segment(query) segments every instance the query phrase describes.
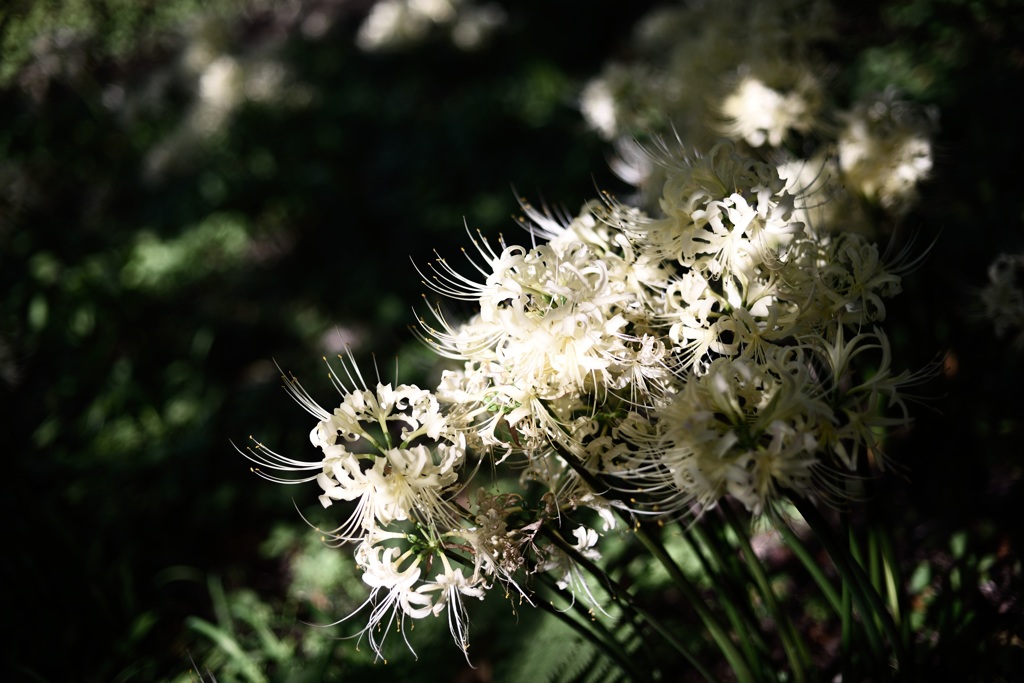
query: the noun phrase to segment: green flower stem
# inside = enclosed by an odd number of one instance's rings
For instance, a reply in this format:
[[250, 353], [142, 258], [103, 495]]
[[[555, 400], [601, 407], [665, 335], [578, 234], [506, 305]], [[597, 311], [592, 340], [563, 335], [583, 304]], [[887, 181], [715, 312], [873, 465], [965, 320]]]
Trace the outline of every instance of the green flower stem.
[[773, 526], [780, 531], [786, 541], [789, 548], [804, 566], [821, 591], [824, 597], [836, 615], [842, 615], [843, 611], [842, 599], [816, 560], [802, 541], [786, 520], [777, 515], [772, 515]]
[[[619, 665], [622, 670], [628, 672], [631, 677], [637, 680], [645, 680], [644, 676], [638, 674], [632, 659], [624, 650], [614, 636], [600, 620], [595, 618], [589, 613], [581, 614], [582, 621], [574, 619], [543, 600], [537, 600], [538, 604], [552, 613], [613, 658]], [[466, 558], [446, 548], [443, 553], [457, 563], [472, 568], [473, 564]], [[559, 590], [549, 575], [541, 573], [537, 575], [539, 581], [548, 587], [554, 594], [558, 594]], [[558, 544], [561, 540], [560, 548], [577, 555], [576, 549], [566, 545], [561, 537], [554, 538], [549, 533], [545, 535]], [[570, 608], [577, 612], [581, 612], [583, 608], [581, 601], [573, 601]], [[635, 632], [637, 631], [636, 620], [630, 617], [629, 622]], [[594, 630], [599, 632], [600, 636], [594, 633], [583, 624], [589, 623]], [[643, 636], [639, 637], [641, 645], [646, 646]], [[653, 656], [649, 660], [654, 661]]]
[[905, 616], [909, 614], [909, 608], [904, 578], [899, 560], [894, 550], [892, 532], [892, 528], [883, 521], [877, 520], [873, 515], [870, 520], [874, 538], [877, 542], [882, 576], [879, 590], [882, 595], [887, 597], [889, 611], [900, 635], [900, 641], [907, 655], [904, 666], [914, 666], [913, 637], [911, 631], [910, 619]]
[[840, 522], [840, 529], [845, 530], [847, 537], [847, 543], [851, 557], [859, 566], [864, 567], [865, 565], [862, 555], [861, 549], [849, 519], [849, 515], [844, 511], [839, 514]]
[[[893, 615], [891, 596], [893, 595], [888, 590], [884, 574], [883, 562], [881, 556], [879, 535], [881, 531], [877, 526], [872, 524], [868, 529], [867, 536], [867, 553], [865, 569], [871, 586], [880, 598], [888, 614]], [[886, 627], [881, 621], [881, 615], [879, 615], [880, 628]], [[897, 637], [902, 641], [902, 635]], [[851, 543], [853, 538], [851, 529]], [[896, 621], [894, 616], [894, 626]]]
[[843, 580], [842, 585], [841, 630], [841, 661], [843, 680], [855, 680], [852, 666], [853, 640], [853, 610], [850, 586]]
[[[843, 609], [841, 621], [842, 634], [841, 639], [841, 645], [843, 649], [842, 660], [844, 676], [855, 677], [853, 654], [856, 650], [854, 640], [857, 635], [855, 627], [852, 584], [841, 575], [841, 579], [843, 599]], [[869, 615], [865, 615], [865, 620], [871, 619], [870, 630], [865, 631], [868, 635], [869, 643], [874, 645], [872, 663], [880, 659], [883, 655], [880, 643], [880, 636], [872, 641], [870, 637], [872, 632], [877, 633], [877, 628], [873, 619]], [[860, 554], [851, 530], [847, 538], [847, 547], [854, 563], [860, 563]], [[848, 513], [845, 509], [841, 509], [838, 514], [841, 529], [850, 529]]]
[[711, 674], [683, 644], [659, 620], [640, 606], [632, 595], [618, 582], [607, 574], [594, 562], [580, 553], [556, 532], [545, 528], [541, 533], [603, 584], [610, 594], [624, 606], [635, 613], [649, 626], [662, 636], [665, 641], [685, 658], [707, 682], [716, 680]]
[[[893, 613], [885, 602], [886, 588], [882, 582], [880, 569], [874, 568], [874, 577], [869, 577], [860, 563], [852, 563], [851, 569], [867, 598], [871, 603], [872, 613], [890, 640], [892, 645], [897, 662], [906, 676], [913, 666], [913, 659], [908, 656], [903, 633], [898, 627]], [[879, 552], [875, 547], [878, 541], [879, 528], [874, 524], [874, 529], [868, 533], [868, 561], [870, 566], [880, 563]], [[851, 527], [851, 544], [855, 543]]]
[[906, 593], [902, 588], [905, 584], [901, 566], [894, 552], [891, 535], [888, 530], [883, 527], [881, 535], [882, 553], [885, 569], [887, 589], [894, 618], [900, 628], [902, 638], [905, 645], [908, 649], [912, 646], [912, 640], [910, 628], [910, 619], [903, 616], [909, 613]]
[[879, 542], [876, 529], [869, 529], [867, 541], [867, 569], [871, 584], [881, 596], [886, 596], [882, 575], [881, 563], [879, 555]]
[[766, 605], [776, 624], [795, 680], [799, 682], [807, 681], [807, 671], [810, 665], [809, 655], [804, 642], [799, 636], [791, 619], [781, 608], [762, 565], [752, 549], [749, 536], [749, 527], [743, 524], [736, 513], [728, 503], [722, 503], [719, 507], [728, 524], [735, 533], [746, 561], [744, 565], [750, 573]]
[[[538, 599], [536, 604], [557, 618], [611, 657], [620, 668], [624, 672], [633, 680], [640, 681], [651, 680], [650, 672], [646, 674], [640, 670], [607, 628], [599, 620], [591, 618], [589, 614], [584, 613], [582, 620], [571, 617], [568, 612], [558, 609], [551, 603], [543, 599]], [[539, 574], [539, 580], [557, 594], [558, 590], [553, 581], [547, 575]], [[570, 608], [578, 612], [583, 608], [577, 601], [573, 601]]]
[[872, 662], [876, 664], [886, 656], [883, 641], [869, 600], [865, 593], [865, 588], [856, 575], [861, 566], [859, 549], [849, 530], [850, 526], [846, 512], [840, 512], [840, 528], [847, 530], [845, 542], [836, 533], [814, 505], [808, 501], [800, 500], [796, 505], [812, 530], [821, 541], [841, 578], [845, 595], [844, 610], [844, 618], [849, 630], [848, 641], [852, 648], [853, 630], [854, 626], [853, 609], [857, 610], [861, 617], [860, 621], [873, 654]]
[[841, 656], [843, 680], [855, 680], [851, 667], [850, 655], [853, 651], [852, 604], [850, 592], [845, 582], [841, 582], [841, 590], [837, 592], [831, 581], [803, 541], [790, 525], [787, 519], [775, 510], [769, 510], [772, 524], [783, 536], [789, 548], [805, 567], [834, 613], [841, 619]]
[[883, 655], [880, 636], [875, 621], [875, 617], [879, 618], [891, 642], [898, 667], [909, 667], [909, 661], [904, 650], [902, 640], [891, 615], [878, 594], [871, 585], [861, 566], [850, 557], [849, 550], [844, 548], [831, 527], [814, 505], [806, 499], [793, 495], [792, 501], [798, 510], [821, 541], [843, 579], [849, 585], [855, 605], [861, 613], [866, 635], [870, 642], [872, 649], [879, 658]]
[[754, 681], [755, 679], [748, 665], [726, 631], [712, 613], [696, 589], [667, 552], [662, 544], [649, 535], [643, 525], [635, 524], [633, 528], [634, 533], [643, 545], [661, 563], [685, 598], [689, 601], [732, 668], [738, 682]]
[[[879, 581], [877, 565], [877, 554], [874, 547], [874, 540], [873, 535], [869, 529], [863, 543], [854, 528], [847, 513], [843, 512], [840, 515], [840, 528], [846, 530], [848, 545], [853, 562], [852, 569], [860, 574], [860, 579], [865, 585], [864, 589], [880, 597], [884, 596]], [[879, 632], [884, 629], [884, 624], [880, 613], [873, 611], [870, 616]], [[868, 619], [868, 613], [863, 618]]]
[[644, 622], [651, 626], [672, 648], [681, 653], [684, 657], [703, 679], [710, 682], [718, 680], [693, 654], [688, 651], [683, 643], [655, 617], [648, 611], [633, 602], [630, 606]]
[[752, 625], [749, 610], [743, 609], [742, 604], [731, 594], [735, 592], [729, 587], [724, 585], [725, 581], [721, 573], [708, 573], [715, 578], [715, 588], [721, 599], [719, 603], [722, 607], [729, 622], [734, 632], [741, 635], [738, 639], [748, 662], [763, 662], [766, 658], [767, 647], [758, 629]]
[[[684, 527], [683, 539], [691, 547], [698, 558], [705, 573], [714, 579], [715, 589], [720, 598], [719, 603], [725, 610], [728, 618], [735, 632], [741, 636], [739, 640], [750, 662], [762, 662], [766, 660], [769, 649], [764, 639], [756, 616], [753, 612], [748, 594], [741, 578], [742, 569], [737, 570], [737, 563], [729, 548], [723, 550], [720, 546], [725, 543], [720, 533], [706, 533], [701, 522], [694, 522], [688, 527]], [[705, 553], [712, 555], [718, 568], [713, 567], [706, 557]], [[699, 543], [690, 538], [689, 535], [694, 535]], [[715, 519], [709, 516], [704, 519]]]
[[[613, 593], [611, 597], [618, 605], [621, 611], [621, 616], [632, 630], [633, 637], [625, 642], [627, 647], [633, 642], [637, 643], [649, 662], [655, 662], [660, 660], [660, 656], [657, 652], [651, 639], [647, 637], [650, 631], [651, 625], [638, 612], [631, 604], [624, 604], [617, 592], [628, 592], [627, 588], [617, 581], [615, 585], [617, 593]], [[609, 557], [603, 555], [601, 570], [609, 578], [615, 575], [615, 567], [613, 563], [608, 562]]]
[[[617, 514], [628, 526], [632, 526], [634, 533], [647, 550], [652, 553], [665, 569], [685, 598], [689, 601], [732, 668], [739, 683], [744, 683], [755, 680], [748, 665], [722, 625], [708, 607], [698, 591], [687, 578], [659, 541], [654, 540], [640, 523], [635, 523], [620, 507], [614, 507]], [[563, 460], [595, 491], [601, 491], [606, 488], [598, 480], [573, 454], [562, 452]]]

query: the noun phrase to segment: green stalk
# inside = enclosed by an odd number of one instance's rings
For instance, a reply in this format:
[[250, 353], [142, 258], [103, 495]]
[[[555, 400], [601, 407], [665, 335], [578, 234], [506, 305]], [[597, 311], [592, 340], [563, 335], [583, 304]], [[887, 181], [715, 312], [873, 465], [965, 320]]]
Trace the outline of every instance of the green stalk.
[[[608, 629], [605, 624], [588, 612], [578, 621], [543, 600], [537, 600], [539, 604], [586, 638], [614, 659], [622, 671], [627, 672], [634, 680], [643, 680], [644, 676], [638, 674], [632, 659]], [[586, 560], [573, 547], [566, 544], [560, 536], [547, 531], [545, 535], [556, 543], [563, 551]], [[555, 594], [559, 594], [557, 587], [547, 574], [538, 574], [538, 579]], [[466, 566], [472, 566], [467, 559], [449, 550], [444, 550], [445, 554], [450, 558]], [[572, 600], [569, 608], [578, 613], [582, 608], [582, 601]], [[590, 623], [600, 634], [604, 641], [583, 624]], [[610, 580], [598, 567], [599, 574], [594, 578]], [[629, 619], [630, 626], [636, 631], [635, 620]], [[468, 515], [468, 511], [456, 503], [461, 510]], [[613, 599], [618, 599], [613, 593]]]
[[643, 619], [645, 623], [661, 635], [671, 647], [681, 654], [707, 681], [715, 680], [711, 674], [681, 642], [662, 624], [660, 620], [638, 605], [634, 597], [618, 582], [607, 574], [595, 563], [581, 554], [555, 531], [545, 528], [542, 533], [558, 547], [603, 584], [608, 591], [624, 606], [632, 610]]
[[[742, 580], [737, 580], [736, 562], [730, 562], [731, 554], [720, 547], [724, 540], [719, 534], [706, 533], [701, 522], [694, 522], [687, 530], [697, 538], [698, 543], [693, 542], [684, 532], [683, 538], [694, 551], [707, 575], [714, 578], [716, 591], [719, 595], [721, 604], [750, 662], [762, 662], [766, 660], [769, 649], [763, 637], [756, 616], [753, 611], [746, 588]], [[718, 567], [717, 572], [702, 552], [701, 547], [713, 557]]]
[[789, 548], [804, 566], [821, 591], [824, 597], [836, 615], [842, 615], [843, 609], [841, 598], [816, 560], [796, 533], [781, 516], [773, 515], [772, 519], [774, 527], [781, 532]]
[[[642, 672], [602, 623], [593, 619], [585, 619], [581, 621], [572, 617], [565, 611], [560, 610], [546, 600], [538, 599], [537, 603], [540, 607], [560, 620], [612, 658], [620, 668], [624, 672], [633, 680], [638, 681], [650, 680], [650, 675]], [[554, 586], [548, 583], [551, 578], [541, 574], [539, 579], [557, 593]], [[603, 638], [586, 625], [588, 623], [600, 631]], [[579, 606], [578, 601], [573, 601], [571, 608], [578, 611]]]
[[788, 521], [777, 511], [770, 508], [769, 512], [773, 527], [780, 531], [790, 549], [803, 565], [819, 589], [832, 610], [841, 619], [841, 656], [843, 680], [854, 680], [851, 670], [849, 655], [852, 650], [851, 630], [852, 608], [848, 589], [842, 584], [841, 593], [837, 593], [829, 578], [797, 533], [791, 528]]
[[[840, 527], [847, 531], [845, 544], [812, 503], [803, 499], [794, 503], [812, 530], [822, 543], [842, 580], [844, 592], [848, 594], [848, 600], [851, 604], [844, 605], [847, 610], [844, 615], [852, 632], [854, 620], [852, 614], [854, 608], [860, 613], [864, 631], [873, 654], [872, 662], [876, 664], [885, 657], [884, 645], [868, 598], [865, 594], [864, 586], [857, 577], [856, 570], [861, 568], [860, 553], [852, 534], [847, 516], [844, 512], [840, 513]], [[852, 640], [852, 634], [848, 640]]]
[[[847, 529], [849, 546], [853, 558], [859, 566], [861, 574], [872, 592], [881, 597], [876, 561], [877, 557], [873, 544], [873, 537], [869, 528], [865, 542], [861, 544], [847, 514], [840, 515], [841, 527]], [[885, 627], [881, 622], [881, 616], [875, 613], [873, 617], [877, 629], [881, 630]]]
[[841, 617], [841, 657], [843, 680], [854, 680], [852, 661], [851, 655], [853, 651], [853, 611], [850, 586], [847, 581], [842, 581], [842, 608], [840, 613]]
[[[883, 578], [882, 562], [880, 556], [880, 544], [875, 526], [870, 525], [867, 532], [867, 564], [865, 568], [868, 580], [873, 590], [879, 597], [886, 614], [893, 615], [890, 607], [891, 603], [887, 598], [889, 594]], [[881, 628], [885, 628], [881, 615], [878, 615], [878, 622]], [[902, 640], [900, 634], [895, 637]]]
[[903, 663], [904, 667], [913, 667], [914, 663], [913, 648], [910, 619], [903, 616], [909, 614], [909, 610], [904, 589], [905, 583], [900, 563], [895, 554], [890, 531], [883, 526], [880, 534], [882, 559], [885, 573], [886, 586], [893, 617], [899, 629], [902, 643], [908, 655], [907, 660]]
[[[625, 523], [633, 528], [634, 533], [645, 547], [654, 555], [666, 570], [685, 598], [689, 601], [732, 668], [739, 683], [745, 683], [755, 680], [748, 665], [724, 629], [707, 606], [697, 590], [685, 576], [660, 543], [653, 540], [640, 523], [634, 523], [620, 508], [615, 507], [616, 512]], [[563, 459], [595, 492], [604, 488], [593, 473], [587, 470], [572, 454], [562, 453]]]
[[854, 603], [862, 615], [866, 635], [879, 661], [883, 655], [880, 634], [875, 620], [876, 616], [880, 619], [893, 648], [898, 667], [908, 665], [902, 641], [890, 614], [878, 594], [871, 585], [860, 564], [853, 560], [840, 543], [831, 527], [815, 506], [806, 499], [794, 496], [792, 501], [812, 529], [823, 543], [844, 581], [849, 583]]
[[882, 580], [879, 553], [879, 544], [874, 528], [868, 530], [868, 547], [867, 568], [871, 584], [880, 595], [885, 595]]
[[662, 637], [674, 649], [681, 653], [702, 678], [710, 683], [718, 679], [694, 656], [688, 651], [683, 643], [656, 618], [649, 611], [632, 602], [630, 607]]
[[651, 537], [642, 525], [636, 524], [634, 528], [634, 533], [640, 541], [664, 567], [685, 598], [689, 601], [732, 668], [738, 681], [742, 683], [755, 680], [748, 665], [726, 631], [711, 612], [696, 589], [667, 552], [662, 544]]
[[[843, 649], [843, 665], [851, 676], [855, 676], [853, 654], [855, 650], [854, 639], [857, 634], [855, 630], [854, 621], [853, 589], [851, 583], [841, 575], [843, 598], [842, 629], [841, 645]], [[847, 530], [846, 546], [854, 563], [860, 564], [860, 552], [849, 521], [849, 516], [845, 507], [838, 512], [840, 529]], [[880, 647], [870, 659], [873, 666], [882, 655]], [[868, 615], [864, 615], [865, 620], [871, 619], [870, 627], [877, 633], [877, 627], [875, 621]], [[869, 643], [877, 642], [870, 639], [870, 631], [867, 630]]]
[[791, 619], [781, 608], [762, 565], [754, 552], [749, 540], [749, 527], [745, 527], [730, 505], [726, 503], [719, 506], [726, 520], [739, 540], [741, 550], [746, 560], [745, 565], [759, 590], [767, 608], [778, 627], [780, 637], [795, 680], [802, 683], [807, 680], [807, 669], [809, 665], [809, 655], [803, 641], [798, 635]]

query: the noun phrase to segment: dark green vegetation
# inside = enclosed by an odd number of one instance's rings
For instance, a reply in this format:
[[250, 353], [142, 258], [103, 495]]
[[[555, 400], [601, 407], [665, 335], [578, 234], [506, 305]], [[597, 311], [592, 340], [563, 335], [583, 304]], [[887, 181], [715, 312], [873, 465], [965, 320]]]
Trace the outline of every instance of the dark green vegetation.
[[[6, 407], [0, 433], [9, 464], [2, 501], [8, 550], [2, 563], [3, 669], [17, 680], [162, 680], [188, 677], [194, 663], [223, 680], [357, 680], [373, 657], [302, 623], [340, 619], [363, 599], [347, 554], [320, 547], [291, 506], [316, 514], [315, 496], [257, 479], [231, 445], [252, 434], [283, 453], [306, 454], [309, 418], [283, 394], [274, 361], [300, 375], [316, 396], [331, 397], [318, 358], [338, 350], [331, 335], [355, 334], [360, 354], [375, 350], [382, 376], [392, 376], [396, 354], [404, 378], [414, 380], [429, 372], [428, 358], [408, 333], [422, 288], [409, 259], [424, 264], [435, 250], [454, 258], [467, 240], [463, 227], [514, 234], [515, 191], [575, 210], [599, 188], [622, 191], [604, 162], [609, 151], [583, 128], [572, 94], [620, 45], [645, 4], [508, 2], [506, 24], [479, 51], [465, 54], [440, 37], [394, 54], [364, 55], [352, 42], [367, 3], [218, 3], [218, 13], [201, 19], [190, 2], [69, 2], [15, 3], [0, 13], [0, 400]], [[1018, 2], [921, 1], [862, 5], [845, 20], [848, 91], [871, 88], [879, 73], [896, 73], [911, 97], [941, 109], [935, 176], [904, 225], [931, 254], [906, 280], [887, 321], [897, 367], [921, 367], [947, 351], [946, 373], [928, 388], [913, 431], [891, 441], [890, 456], [898, 465], [869, 509], [894, 527], [920, 630], [920, 673], [962, 680], [1010, 680], [1022, 670], [1022, 474], [1021, 351], [972, 316], [971, 288], [984, 285], [986, 268], [998, 252], [1024, 252], [1024, 194], [1019, 190], [1024, 110], [1013, 98], [1024, 84], [1024, 11]], [[474, 607], [473, 653], [478, 679], [602, 674], [557, 660], [572, 637], [529, 609], [498, 601]], [[451, 681], [467, 666], [440, 623], [413, 633], [421, 659], [417, 666], [393, 637], [395, 660], [372, 675]], [[250, 98], [203, 110], [192, 48], [233, 56], [220, 75], [249, 83]], [[279, 85], [273, 96], [260, 95], [258, 74]]]

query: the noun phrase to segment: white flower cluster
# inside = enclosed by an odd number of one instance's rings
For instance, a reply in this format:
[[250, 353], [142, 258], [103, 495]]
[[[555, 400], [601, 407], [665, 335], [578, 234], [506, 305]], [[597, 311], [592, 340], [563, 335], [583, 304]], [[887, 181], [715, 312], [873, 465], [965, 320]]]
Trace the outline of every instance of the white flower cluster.
[[[900, 279], [864, 236], [812, 230], [799, 220], [807, 198], [792, 191], [773, 166], [742, 154], [726, 141], [704, 155], [685, 155], [664, 145], [655, 154], [667, 173], [657, 216], [606, 198], [586, 204], [578, 217], [561, 219], [523, 203], [531, 247], [476, 239], [470, 277], [440, 257], [423, 274], [435, 292], [472, 305], [474, 313], [465, 322], [452, 322], [435, 303], [419, 333], [439, 355], [456, 362], [432, 392], [409, 385], [367, 387], [350, 357], [334, 380], [342, 397], [331, 413], [319, 406], [294, 379], [287, 389], [318, 420], [309, 437], [322, 456], [314, 462], [292, 460], [257, 444], [248, 454], [263, 470], [312, 471], [324, 508], [347, 501], [347, 518], [325, 536], [334, 541], [356, 543], [355, 557], [371, 590], [369, 624], [361, 631], [380, 654], [384, 634], [408, 620], [446, 613], [456, 643], [468, 647], [465, 598], [480, 598], [496, 584], [527, 597], [527, 576], [548, 572], [557, 586], [594, 602], [579, 563], [600, 559], [597, 525], [608, 533], [624, 518], [699, 515], [728, 495], [756, 514], [783, 496], [845, 497], [847, 480], [883, 465], [879, 433], [909, 421], [902, 390], [915, 376], [890, 372], [888, 340], [880, 328], [887, 299], [900, 291]], [[570, 528], [575, 544], [561, 537]]]
[[[477, 238], [467, 264], [453, 265], [441, 257], [419, 272], [433, 292], [471, 308], [466, 320], [454, 320], [440, 303], [431, 303], [416, 332], [447, 364], [435, 390], [380, 383], [370, 389], [349, 355], [334, 378], [342, 398], [332, 412], [320, 407], [295, 380], [287, 380], [288, 391], [318, 420], [309, 437], [321, 456], [312, 462], [285, 457], [257, 444], [247, 452], [266, 478], [285, 481], [269, 471], [312, 472], [325, 508], [345, 507], [344, 519], [324, 536], [337, 544], [352, 543], [369, 593], [369, 624], [359, 632], [381, 657], [385, 634], [410, 620], [445, 613], [456, 644], [468, 648], [466, 598], [482, 598], [494, 585], [529, 600], [533, 581], [545, 581], [601, 608], [585, 578], [600, 556], [600, 536], [644, 519], [695, 518], [728, 497], [758, 515], [789, 495], [830, 500], [853, 496], [859, 479], [885, 466], [882, 435], [909, 423], [906, 388], [923, 376], [892, 370], [884, 323], [888, 299], [901, 291], [900, 260], [887, 258], [866, 235], [879, 209], [895, 218], [903, 211], [930, 170], [933, 120], [889, 93], [854, 104], [848, 113], [831, 112], [826, 88], [829, 70], [815, 47], [831, 39], [831, 10], [824, 0], [718, 1], [661, 10], [638, 27], [633, 62], [613, 64], [583, 92], [583, 112], [604, 137], [617, 140], [649, 197], [623, 204], [608, 196], [588, 202], [575, 217], [522, 203], [526, 245]], [[420, 12], [424, 21], [452, 22], [459, 2], [388, 2], [378, 3], [369, 19]], [[655, 134], [670, 125], [698, 154]], [[1005, 283], [1017, 260], [994, 265], [993, 282]], [[780, 152], [796, 141], [808, 160]], [[632, 139], [646, 127], [644, 146]]]
[[630, 41], [630, 61], [613, 62], [581, 92], [581, 110], [591, 125], [609, 140], [638, 133], [646, 129], [667, 130], [671, 124], [681, 137], [696, 147], [709, 147], [718, 135], [725, 134], [756, 147], [768, 144], [777, 147], [790, 132], [806, 133], [817, 126], [825, 97], [823, 77], [829, 72], [816, 52], [816, 46], [834, 38], [832, 7], [825, 0], [772, 0], [750, 4], [739, 0], [698, 3], [684, 2], [654, 10], [639, 22]]
[[[330, 374], [343, 399], [331, 413], [317, 404], [293, 377], [285, 382], [290, 394], [319, 421], [310, 433], [310, 442], [322, 452], [322, 459], [311, 462], [293, 459], [272, 451], [258, 442], [245, 455], [260, 466], [254, 471], [271, 480], [286, 483], [316, 481], [322, 492], [318, 499], [326, 509], [339, 500], [354, 503], [348, 518], [324, 537], [338, 544], [356, 542], [355, 557], [371, 593], [363, 606], [372, 605], [368, 624], [358, 635], [367, 636], [376, 654], [381, 655], [384, 636], [393, 626], [400, 630], [406, 618], [416, 619], [447, 612], [453, 636], [463, 648], [468, 648], [464, 597], [482, 598], [496, 569], [488, 544], [479, 534], [485, 524], [464, 528], [461, 522], [465, 509], [455, 500], [465, 487], [466, 437], [441, 410], [435, 394], [412, 385], [378, 384], [370, 390], [351, 357], [341, 359], [341, 374]], [[451, 548], [480, 547], [466, 566], [453, 566], [449, 556]], [[294, 481], [266, 473], [267, 469], [286, 472], [315, 471], [314, 475]], [[508, 511], [481, 501], [482, 517]]]
[[[810, 146], [822, 150], [813, 160], [801, 162], [803, 186], [814, 185], [830, 194], [829, 210], [820, 222], [831, 230], [876, 230], [878, 221], [870, 218], [871, 207], [879, 207], [895, 221], [915, 201], [918, 184], [929, 177], [932, 166], [931, 136], [936, 128], [936, 113], [900, 100], [893, 89], [855, 100], [847, 111], [836, 108], [834, 102], [841, 98], [829, 91], [839, 67], [828, 62], [822, 48], [837, 41], [834, 12], [828, 0], [769, 0], [752, 4], [737, 0], [721, 0], [702, 3], [685, 2], [655, 11], [639, 23], [630, 42], [629, 61], [613, 61], [581, 90], [579, 106], [588, 124], [620, 150], [614, 169], [626, 180], [642, 188], [650, 206], [657, 197], [664, 178], [663, 169], [637, 152], [635, 139], [673, 132], [695, 149], [707, 149], [723, 136], [769, 160], [779, 160], [784, 152], [804, 154]], [[793, 162], [786, 162], [783, 176], [789, 178], [795, 175]], [[832, 148], [838, 149], [833, 166], [824, 163]]]

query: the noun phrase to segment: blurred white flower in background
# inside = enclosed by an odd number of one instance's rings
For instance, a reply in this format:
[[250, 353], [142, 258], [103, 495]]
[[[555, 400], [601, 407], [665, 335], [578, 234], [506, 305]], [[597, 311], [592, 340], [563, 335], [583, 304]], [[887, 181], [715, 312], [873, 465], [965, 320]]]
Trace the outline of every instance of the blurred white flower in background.
[[860, 101], [848, 112], [841, 115], [845, 125], [838, 139], [838, 157], [844, 178], [849, 188], [886, 209], [898, 213], [905, 211], [917, 197], [917, 185], [929, 177], [933, 164], [931, 136], [935, 131], [937, 114], [932, 110], [918, 107], [899, 98], [895, 91], [890, 90], [880, 95]]
[[359, 29], [355, 43], [364, 51], [377, 51], [407, 48], [426, 39], [433, 31], [443, 29], [448, 32], [454, 44], [461, 49], [468, 50], [476, 49], [487, 39], [492, 32], [504, 23], [506, 16], [504, 11], [498, 4], [490, 3], [480, 5], [464, 0], [382, 0], [374, 4]]
[[1018, 348], [1024, 348], [1024, 254], [1012, 254], [1002, 253], [993, 261], [988, 270], [989, 284], [979, 291], [977, 297], [981, 305], [980, 315], [991, 322], [997, 337], [1002, 337], [1009, 334]]

